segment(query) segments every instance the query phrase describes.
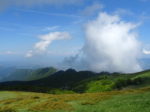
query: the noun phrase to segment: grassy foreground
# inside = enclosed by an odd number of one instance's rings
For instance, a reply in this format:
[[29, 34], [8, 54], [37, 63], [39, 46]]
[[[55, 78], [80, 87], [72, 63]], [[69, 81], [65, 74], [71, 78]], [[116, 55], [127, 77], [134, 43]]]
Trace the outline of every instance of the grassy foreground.
[[0, 112], [150, 112], [150, 87], [140, 89], [132, 90], [113, 91], [109, 92], [88, 93], [80, 94], [70, 94], [54, 95], [42, 93], [24, 92], [19, 92], [1, 91], [0, 94]]

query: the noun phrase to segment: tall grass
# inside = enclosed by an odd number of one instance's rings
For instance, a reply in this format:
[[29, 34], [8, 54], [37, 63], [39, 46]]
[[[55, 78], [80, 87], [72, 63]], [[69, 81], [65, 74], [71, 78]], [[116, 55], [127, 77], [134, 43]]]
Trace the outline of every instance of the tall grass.
[[[145, 88], [136, 90], [126, 90], [120, 91], [102, 92], [94, 93], [74, 94], [67, 94], [55, 95], [38, 93], [26, 92], [0, 92], [0, 112], [128, 112], [149, 112], [150, 110], [150, 106], [149, 108], [150, 102], [150, 86], [149, 88]], [[7, 96], [12, 96], [10, 97], [5, 97]]]

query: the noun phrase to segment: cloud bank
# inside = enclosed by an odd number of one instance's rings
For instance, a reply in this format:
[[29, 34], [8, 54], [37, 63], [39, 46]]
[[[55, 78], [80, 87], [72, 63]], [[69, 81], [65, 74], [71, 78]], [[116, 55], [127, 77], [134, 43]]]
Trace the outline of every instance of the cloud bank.
[[141, 52], [141, 48], [140, 43], [137, 39], [138, 35], [135, 31], [137, 25], [129, 22], [122, 21], [120, 17], [116, 15], [112, 15], [105, 13], [100, 13], [96, 20], [89, 21], [86, 25], [85, 28], [85, 44], [83, 48], [81, 49], [80, 53], [73, 57], [72, 57], [65, 59], [65, 63], [72, 67], [80, 70], [83, 69], [91, 70], [97, 72], [105, 71], [114, 72], [120, 72], [129, 73], [134, 72], [141, 71], [141, 68], [137, 60]]
[[34, 50], [27, 51], [29, 52], [26, 54], [26, 57], [32, 57], [33, 55], [42, 53], [46, 51], [48, 47], [53, 41], [57, 40], [61, 40], [70, 39], [71, 37], [69, 33], [67, 32], [51, 32], [48, 34], [39, 36], [40, 39], [41, 40], [34, 45]]

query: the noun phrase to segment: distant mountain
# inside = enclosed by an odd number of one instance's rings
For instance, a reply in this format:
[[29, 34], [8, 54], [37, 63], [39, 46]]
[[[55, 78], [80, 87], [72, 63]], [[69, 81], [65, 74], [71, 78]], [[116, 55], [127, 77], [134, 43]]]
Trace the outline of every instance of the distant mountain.
[[57, 69], [52, 67], [46, 67], [48, 68], [43, 68], [37, 69], [31, 72], [26, 78], [27, 81], [28, 79], [28, 81], [41, 79], [49, 76], [57, 72]]
[[5, 78], [10, 76], [16, 69], [16, 67], [8, 67], [0, 66], [0, 83], [2, 81], [6, 81]]
[[5, 76], [1, 78], [1, 81], [24, 81], [37, 80], [48, 76], [56, 72], [58, 70], [52, 67], [47, 68], [49, 67], [46, 68], [34, 69], [14, 69], [7, 71], [8, 69], [5, 70], [8, 72], [0, 72], [1, 73], [6, 74], [2, 76]]
[[16, 80], [20, 81], [24, 81], [27, 80], [28, 75], [29, 75], [35, 70], [29, 69], [16, 69], [16, 70], [12, 72], [9, 76], [6, 77], [2, 80], [9, 81], [18, 81]]

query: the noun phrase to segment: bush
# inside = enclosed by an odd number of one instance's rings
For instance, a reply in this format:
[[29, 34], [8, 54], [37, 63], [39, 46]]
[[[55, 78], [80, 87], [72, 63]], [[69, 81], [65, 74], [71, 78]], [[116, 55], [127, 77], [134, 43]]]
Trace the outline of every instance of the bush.
[[138, 85], [143, 83], [144, 79], [140, 77], [134, 79], [133, 80], [131, 79], [122, 79], [124, 78], [118, 79], [115, 83], [115, 84], [114, 88], [121, 89], [124, 87], [131, 85]]
[[130, 79], [125, 79], [121, 78], [119, 79], [115, 82], [115, 86], [114, 87], [118, 89], [122, 89], [122, 88], [132, 84], [132, 80]]
[[142, 83], [143, 83], [144, 79], [140, 77], [139, 77], [135, 79], [131, 82], [135, 85], [138, 85]]

